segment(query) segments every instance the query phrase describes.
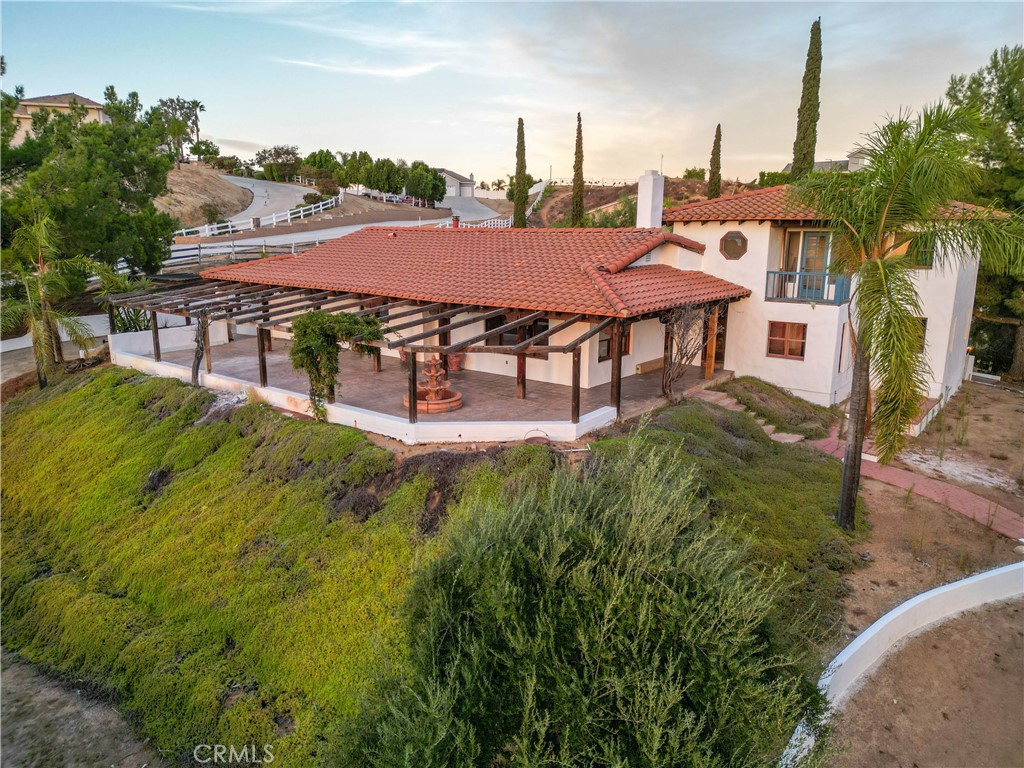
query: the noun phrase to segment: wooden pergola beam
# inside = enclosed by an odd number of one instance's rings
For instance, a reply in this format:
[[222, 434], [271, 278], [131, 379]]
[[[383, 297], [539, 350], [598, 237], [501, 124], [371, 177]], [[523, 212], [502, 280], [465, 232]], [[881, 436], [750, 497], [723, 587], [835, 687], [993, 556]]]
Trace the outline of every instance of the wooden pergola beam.
[[391, 308], [397, 308], [406, 306], [412, 303], [412, 300], [406, 299], [361, 310], [351, 313], [355, 316], [360, 316], [373, 315], [385, 311], [390, 311]]
[[559, 324], [537, 334], [527, 339], [511, 348], [511, 352], [517, 354], [526, 350], [535, 345], [538, 341], [542, 341], [575, 324], [581, 321], [586, 316], [578, 314]]
[[417, 314], [430, 311], [434, 309], [440, 308], [447, 305], [440, 303], [429, 303], [431, 304], [422, 305], [409, 310], [397, 313], [389, 317], [389, 320], [397, 320]]
[[[207, 283], [196, 287], [183, 289], [170, 293], [161, 292], [157, 297], [161, 300], [155, 302], [149, 301], [147, 296], [141, 296], [118, 304], [121, 306], [160, 311], [162, 307], [169, 305], [182, 304], [186, 299], [190, 302], [212, 297], [224, 291], [245, 289], [260, 290], [266, 289], [265, 285], [256, 285], [234, 281], [219, 281], [213, 284]], [[173, 296], [173, 301], [167, 298]]]
[[[221, 320], [225, 319], [237, 322], [246, 322], [256, 318], [279, 315], [282, 310], [293, 311], [303, 306], [312, 306], [317, 303], [321, 303], [324, 298], [331, 297], [333, 292], [328, 291], [309, 294], [309, 289], [302, 289], [297, 291], [268, 297], [270, 302], [267, 306], [256, 309], [250, 307], [240, 308], [238, 312], [233, 312], [229, 309], [211, 316], [211, 320]], [[247, 298], [238, 303], [247, 303], [251, 300]]]
[[[269, 328], [289, 323], [307, 313], [312, 307], [308, 306], [297, 306], [286, 308], [274, 313], [269, 313], [266, 321], [255, 320], [261, 327]], [[349, 294], [336, 297], [319, 300], [315, 303], [319, 305], [317, 309], [330, 313], [342, 311], [344, 308], [353, 306], [352, 302], [348, 302]], [[336, 306], [337, 301], [347, 302]]]
[[[493, 310], [479, 315], [449, 324], [440, 328], [436, 328], [396, 340], [386, 342], [388, 349], [406, 346], [411, 342], [435, 336], [442, 332], [446, 332], [505, 314], [506, 310], [502, 308]], [[443, 354], [451, 354], [451, 346], [439, 349]]]
[[[456, 353], [472, 345], [503, 333], [533, 322], [546, 314], [542, 311], [537, 311], [528, 314], [471, 338], [448, 346], [443, 349], [444, 354], [451, 354]], [[500, 309], [481, 317], [504, 315], [510, 310]]]
[[572, 341], [559, 347], [550, 347], [549, 351], [571, 352], [578, 348], [585, 342], [603, 331], [615, 322], [616, 318], [607, 318], [602, 321], [586, 332]]
[[[450, 318], [474, 309], [471, 305], [460, 305], [460, 306], [441, 312], [425, 315], [421, 318], [396, 325], [390, 325], [386, 326], [381, 330], [386, 334], [396, 332], [419, 326], [431, 321]], [[411, 314], [416, 314], [415, 310], [407, 313], [400, 313], [389, 320], [397, 319], [400, 315], [407, 316]]]

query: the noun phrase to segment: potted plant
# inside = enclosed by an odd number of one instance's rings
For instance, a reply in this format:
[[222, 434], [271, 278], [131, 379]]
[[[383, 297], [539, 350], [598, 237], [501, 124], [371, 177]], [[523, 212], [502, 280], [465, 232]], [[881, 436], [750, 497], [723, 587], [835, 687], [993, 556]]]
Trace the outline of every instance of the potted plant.
[[448, 371], [451, 372], [458, 372], [463, 370], [464, 353], [453, 353], [447, 355]]

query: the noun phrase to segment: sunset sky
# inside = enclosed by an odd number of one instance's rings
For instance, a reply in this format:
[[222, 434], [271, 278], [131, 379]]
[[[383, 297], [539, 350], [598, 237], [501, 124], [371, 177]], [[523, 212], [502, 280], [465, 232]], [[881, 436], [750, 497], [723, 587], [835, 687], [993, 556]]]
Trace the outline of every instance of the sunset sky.
[[48, 3], [5, 0], [0, 13], [8, 92], [21, 83], [28, 97], [72, 91], [100, 101], [108, 83], [123, 94], [136, 89], [146, 105], [174, 95], [203, 101], [202, 131], [228, 154], [247, 156], [271, 144], [297, 144], [302, 151], [367, 149], [372, 155], [423, 161], [488, 180], [513, 172], [516, 118], [525, 118], [529, 171], [536, 176], [571, 176], [576, 111], [583, 113], [587, 178], [630, 178], [662, 164], [667, 175], [680, 175], [687, 166], [707, 166], [716, 123], [723, 124], [723, 176], [750, 180], [762, 169], [780, 170], [790, 159], [810, 24], [820, 15], [823, 32], [822, 111], [818, 135], [818, 159], [844, 158], [863, 132], [901, 108], [917, 108], [942, 97], [951, 74], [978, 70], [998, 46], [1020, 44], [1024, 35], [1024, 3], [1003, 3], [733, 3], [729, 2], [597, 3], [344, 3], [308, 2], [208, 3]]

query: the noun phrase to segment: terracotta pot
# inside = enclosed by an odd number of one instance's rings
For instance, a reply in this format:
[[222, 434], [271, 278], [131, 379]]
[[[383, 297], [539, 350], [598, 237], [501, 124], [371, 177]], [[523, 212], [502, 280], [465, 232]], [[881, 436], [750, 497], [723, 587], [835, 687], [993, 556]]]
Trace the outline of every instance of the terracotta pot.
[[454, 353], [447, 356], [448, 368], [449, 372], [457, 372], [463, 370], [464, 353]]
[[408, 363], [409, 357], [409, 353], [407, 348], [401, 347], [399, 350], [400, 363], [404, 365]]

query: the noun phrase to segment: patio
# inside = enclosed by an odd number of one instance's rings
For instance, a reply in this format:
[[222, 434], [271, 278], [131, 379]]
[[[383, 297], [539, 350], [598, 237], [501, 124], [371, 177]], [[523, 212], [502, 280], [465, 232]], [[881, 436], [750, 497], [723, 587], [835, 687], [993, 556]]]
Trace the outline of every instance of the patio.
[[[449, 374], [452, 387], [463, 394], [463, 407], [457, 411], [435, 414], [419, 413], [421, 422], [549, 422], [570, 420], [571, 386], [528, 380], [525, 399], [516, 398], [516, 377], [465, 370]], [[408, 412], [401, 402], [408, 390], [408, 370], [396, 357], [382, 356], [381, 372], [374, 372], [369, 358], [344, 350], [341, 354], [336, 403], [405, 419]], [[259, 386], [257, 337], [236, 335], [235, 340], [211, 347], [212, 373]], [[661, 394], [661, 370], [625, 377], [622, 381], [622, 418], [631, 418], [664, 405], [665, 401]], [[305, 396], [308, 390], [308, 381], [303, 373], [293, 368], [289, 356], [290, 340], [274, 338], [272, 350], [266, 356], [268, 386]], [[703, 389], [731, 376], [731, 372], [721, 371], [710, 382], [703, 378], [703, 368], [692, 365], [679, 385], [679, 391], [692, 392]], [[581, 391], [581, 413], [585, 414], [610, 405], [610, 383]], [[194, 353], [190, 348], [162, 353], [162, 362], [190, 369]]]

